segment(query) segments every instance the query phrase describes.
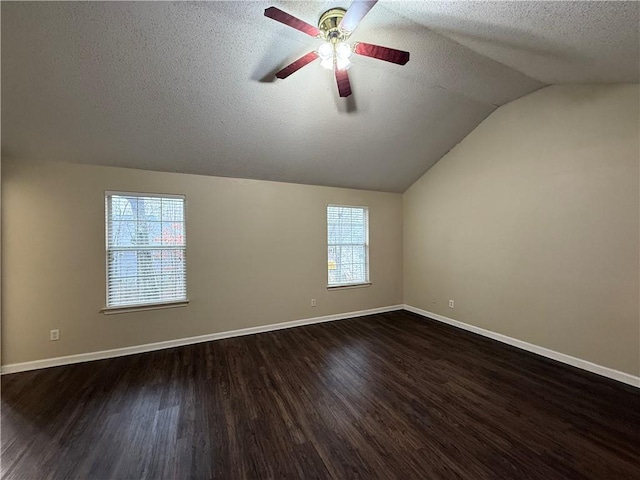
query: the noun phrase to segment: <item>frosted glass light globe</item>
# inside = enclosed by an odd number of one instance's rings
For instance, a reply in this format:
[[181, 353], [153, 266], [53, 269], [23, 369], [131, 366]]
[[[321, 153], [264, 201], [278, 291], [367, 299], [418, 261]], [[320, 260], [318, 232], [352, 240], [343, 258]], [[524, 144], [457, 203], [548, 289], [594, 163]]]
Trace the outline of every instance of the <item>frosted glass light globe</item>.
[[329, 69], [333, 69], [333, 58], [327, 58], [321, 60], [321, 66], [324, 68]]
[[336, 61], [336, 68], [339, 70], [347, 70], [351, 65], [351, 61], [347, 58], [342, 58], [338, 57]]
[[322, 60], [332, 59], [333, 55], [333, 47], [330, 43], [326, 42], [325, 42], [318, 47], [318, 54]]
[[337, 44], [336, 49], [336, 54], [338, 59], [347, 59], [351, 57], [352, 51], [350, 45], [344, 42], [342, 42]]

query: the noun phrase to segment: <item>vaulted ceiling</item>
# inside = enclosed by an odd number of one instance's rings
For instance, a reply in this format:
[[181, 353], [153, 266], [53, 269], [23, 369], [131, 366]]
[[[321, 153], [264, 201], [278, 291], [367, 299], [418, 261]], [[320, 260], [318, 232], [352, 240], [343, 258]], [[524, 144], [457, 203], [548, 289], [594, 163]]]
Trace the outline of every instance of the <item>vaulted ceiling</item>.
[[315, 62], [284, 80], [273, 81], [275, 71], [318, 46], [319, 41], [263, 16], [265, 7], [276, 6], [314, 25], [322, 12], [334, 6], [349, 7], [350, 0], [326, 2], [78, 2], [2, 2], [2, 155], [6, 158], [59, 161], [402, 192], [471, 131], [497, 107], [552, 83], [638, 83], [640, 69], [639, 2], [378, 2], [350, 39], [411, 51], [409, 64], [402, 66], [356, 56], [349, 71], [354, 96], [339, 99], [332, 73]]

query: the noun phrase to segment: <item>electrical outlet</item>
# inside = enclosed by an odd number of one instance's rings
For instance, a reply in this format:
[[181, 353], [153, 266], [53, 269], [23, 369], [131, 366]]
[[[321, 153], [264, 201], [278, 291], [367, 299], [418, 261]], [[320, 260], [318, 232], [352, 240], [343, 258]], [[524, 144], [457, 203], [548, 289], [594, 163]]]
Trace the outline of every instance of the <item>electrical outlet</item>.
[[311, 299], [311, 307], [316, 307], [316, 299]]
[[58, 341], [60, 338], [60, 331], [57, 329], [55, 329], [50, 331], [50, 340], [53, 341]]
[[454, 300], [450, 299], [449, 302], [449, 306], [450, 308], [454, 308]]
[[431, 303], [435, 305], [437, 302], [436, 297], [432, 297], [431, 302]]

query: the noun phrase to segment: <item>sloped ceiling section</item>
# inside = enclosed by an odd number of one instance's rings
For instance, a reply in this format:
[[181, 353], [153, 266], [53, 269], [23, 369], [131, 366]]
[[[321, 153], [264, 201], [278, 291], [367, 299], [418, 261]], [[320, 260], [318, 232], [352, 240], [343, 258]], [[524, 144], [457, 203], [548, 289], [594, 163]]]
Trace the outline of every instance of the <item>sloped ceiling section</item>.
[[314, 62], [285, 80], [273, 81], [273, 72], [316, 47], [319, 41], [262, 16], [265, 8], [274, 5], [314, 25], [322, 12], [331, 7], [349, 5], [349, 1], [321, 2], [239, 2], [195, 3], [135, 2], [2, 2], [2, 153], [4, 157], [59, 161], [402, 192], [497, 107], [553, 82], [637, 82], [639, 69], [638, 2], [379, 2], [351, 38], [411, 51], [411, 61], [404, 67], [356, 56], [350, 74], [354, 95], [347, 100], [338, 98], [333, 75]]

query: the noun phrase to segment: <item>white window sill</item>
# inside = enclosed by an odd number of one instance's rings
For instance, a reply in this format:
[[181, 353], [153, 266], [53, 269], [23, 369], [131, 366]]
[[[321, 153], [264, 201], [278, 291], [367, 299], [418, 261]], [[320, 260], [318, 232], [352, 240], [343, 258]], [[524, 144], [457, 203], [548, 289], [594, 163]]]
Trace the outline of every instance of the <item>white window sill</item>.
[[347, 284], [331, 285], [327, 285], [327, 290], [335, 290], [344, 289], [359, 288], [368, 287], [372, 285], [372, 283], [370, 282], [364, 282], [360, 283]]
[[136, 312], [140, 311], [153, 310], [182, 307], [189, 305], [189, 300], [185, 300], [181, 301], [163, 303], [142, 305], [134, 305], [118, 307], [106, 307], [100, 310], [103, 314], [107, 315]]

